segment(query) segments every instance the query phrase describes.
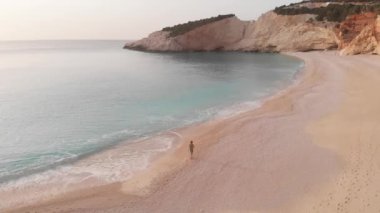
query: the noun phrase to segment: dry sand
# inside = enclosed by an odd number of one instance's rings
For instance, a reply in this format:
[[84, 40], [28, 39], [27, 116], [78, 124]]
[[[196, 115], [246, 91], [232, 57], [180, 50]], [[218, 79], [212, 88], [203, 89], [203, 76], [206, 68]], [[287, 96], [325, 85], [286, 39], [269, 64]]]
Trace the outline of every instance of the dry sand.
[[185, 143], [191, 139], [195, 141], [195, 160], [189, 160], [186, 143], [162, 157], [148, 170], [138, 175], [130, 181], [66, 194], [47, 203], [38, 204], [34, 206], [16, 210], [20, 212], [148, 212], [313, 212], [380, 212], [380, 206], [380, 113], [380, 58], [376, 56], [360, 56], [342, 57], [333, 52], [292, 53], [306, 62], [306, 68], [298, 83], [269, 100], [258, 109], [223, 120], [216, 120], [176, 131]]

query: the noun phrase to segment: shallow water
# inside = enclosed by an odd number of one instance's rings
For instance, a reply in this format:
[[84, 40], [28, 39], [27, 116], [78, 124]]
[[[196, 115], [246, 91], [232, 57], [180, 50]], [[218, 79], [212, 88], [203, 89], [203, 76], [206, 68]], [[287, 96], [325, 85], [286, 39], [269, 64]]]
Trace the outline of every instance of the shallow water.
[[[167, 130], [203, 121], [216, 116], [227, 116], [232, 113], [256, 106], [262, 98], [272, 94], [292, 81], [294, 75], [302, 64], [300, 60], [277, 54], [231, 53], [148, 53], [122, 50], [123, 41], [40, 41], [36, 42], [0, 42], [0, 183], [8, 185], [10, 181], [38, 174], [61, 165], [66, 165], [81, 158], [108, 148], [123, 141], [139, 138]], [[145, 167], [147, 155], [165, 150], [170, 147], [165, 138], [157, 143], [163, 145], [144, 152], [137, 152], [133, 150], [125, 158], [123, 164], [133, 163], [137, 167]], [[100, 173], [100, 177], [114, 174]]]

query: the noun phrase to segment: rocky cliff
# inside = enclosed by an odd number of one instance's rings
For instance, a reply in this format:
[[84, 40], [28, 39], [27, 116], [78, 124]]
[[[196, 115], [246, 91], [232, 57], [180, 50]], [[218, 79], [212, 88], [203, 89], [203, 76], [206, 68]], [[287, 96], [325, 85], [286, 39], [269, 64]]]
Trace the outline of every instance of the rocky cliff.
[[240, 41], [244, 37], [245, 31], [250, 22], [240, 21], [236, 16], [227, 18], [198, 27], [180, 35], [176, 36], [170, 36], [170, 31], [158, 31], [153, 33], [146, 38], [132, 43], [126, 44], [125, 48], [150, 51], [210, 51], [231, 49], [233, 45]]
[[232, 15], [220, 16], [165, 28], [150, 35], [146, 38], [125, 45], [125, 48], [148, 51], [244, 51], [267, 52], [300, 51], [340, 49], [342, 54], [380, 53], [380, 19], [377, 12], [368, 12], [367, 10], [375, 11], [380, 8], [380, 4], [372, 3], [369, 7], [366, 2], [354, 3], [328, 1], [320, 2], [316, 0], [308, 2], [303, 2], [280, 7], [264, 14], [256, 21], [243, 21]]
[[333, 25], [329, 24], [319, 24], [308, 22], [314, 15], [307, 15], [285, 16], [278, 15], [273, 12], [268, 12], [262, 16], [256, 21], [242, 21], [235, 17], [227, 18], [213, 23], [207, 24], [178, 36], [173, 37], [169, 36], [170, 32], [160, 31], [154, 32], [146, 38], [132, 43], [126, 44], [125, 48], [150, 51], [214, 51], [218, 50], [231, 51], [254, 51], [267, 52], [290, 51], [302, 51], [331, 49], [337, 47], [337, 39], [333, 31]]
[[252, 25], [250, 30], [248, 30], [242, 40], [232, 46], [232, 50], [255, 51], [273, 52], [286, 51], [301, 51], [318, 50], [333, 49], [337, 47], [337, 38], [333, 30], [334, 24], [325, 23], [325, 24], [312, 21], [314, 15], [304, 14], [306, 15], [301, 15], [287, 16], [279, 15], [273, 12], [268, 12], [262, 16], [255, 22]]
[[367, 53], [379, 54], [380, 30], [380, 16], [374, 13], [365, 13], [361, 14], [349, 16], [345, 21], [343, 21], [340, 25], [338, 33], [339, 41], [339, 46], [341, 50], [341, 55], [351, 55]]

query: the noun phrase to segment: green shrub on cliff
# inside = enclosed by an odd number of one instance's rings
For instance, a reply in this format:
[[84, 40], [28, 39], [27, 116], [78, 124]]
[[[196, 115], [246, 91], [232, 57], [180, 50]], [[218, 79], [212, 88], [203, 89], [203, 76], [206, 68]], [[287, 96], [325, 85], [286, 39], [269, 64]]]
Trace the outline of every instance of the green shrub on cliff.
[[201, 26], [218, 21], [235, 16], [234, 14], [229, 14], [227, 15], [220, 15], [216, 17], [206, 18], [208, 19], [203, 19], [195, 21], [191, 21], [187, 23], [181, 24], [176, 25], [171, 27], [166, 27], [161, 30], [164, 31], [170, 32], [169, 36], [171, 37], [175, 37], [183, 34]]
[[[355, 14], [359, 14], [365, 12], [375, 12], [380, 14], [380, 3], [357, 4], [345, 3], [346, 4], [330, 4], [325, 7], [313, 8], [301, 7], [297, 7], [293, 5], [289, 6], [283, 6], [275, 8], [274, 12], [280, 15], [290, 15], [309, 14], [313, 14], [317, 15], [316, 18], [317, 21], [321, 21], [325, 20], [333, 22], [340, 22], [346, 19], [347, 16]], [[333, 1], [315, 0], [312, 2], [331, 2]], [[369, 2], [368, 0], [354, 1], [357, 2]], [[335, 2], [342, 2], [340, 1], [336, 0]], [[347, 1], [342, 0], [345, 2]]]

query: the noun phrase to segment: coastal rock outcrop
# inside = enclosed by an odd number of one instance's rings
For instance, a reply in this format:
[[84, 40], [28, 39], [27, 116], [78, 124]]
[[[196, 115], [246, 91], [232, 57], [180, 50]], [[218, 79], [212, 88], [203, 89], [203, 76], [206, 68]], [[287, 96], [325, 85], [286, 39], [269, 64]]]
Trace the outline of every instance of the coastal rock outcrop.
[[231, 49], [232, 46], [243, 38], [246, 28], [249, 22], [241, 21], [235, 16], [227, 18], [215, 22], [203, 25], [178, 36], [171, 36], [169, 31], [158, 31], [153, 33], [148, 37], [138, 41], [126, 44], [125, 48], [150, 51], [210, 51]]
[[325, 24], [313, 21], [314, 15], [308, 15], [310, 14], [289, 16], [278, 15], [273, 12], [268, 12], [260, 17], [254, 24], [253, 29], [246, 33], [246, 36], [238, 43], [234, 45], [233, 50], [254, 51], [270, 52], [289, 51], [300, 51], [319, 50], [332, 49], [337, 47], [337, 39], [333, 30], [334, 24], [325, 23]]
[[342, 50], [339, 52], [343, 55], [348, 55], [365, 54], [369, 53], [378, 54], [379, 49], [380, 35], [380, 19], [377, 14], [373, 13], [366, 13], [350, 16], [343, 22], [340, 25], [339, 32], [338, 34], [340, 39], [339, 46]]
[[301, 51], [324, 50], [338, 49], [342, 55], [365, 54], [369, 53], [380, 54], [380, 2], [367, 1], [348, 1], [310, 0], [279, 7], [260, 16], [257, 21], [243, 21], [232, 15], [224, 15], [173, 26], [153, 33], [146, 38], [126, 44], [124, 48], [147, 51], [243, 51], [266, 52]]
[[170, 37], [169, 32], [159, 31], [151, 34], [149, 37], [126, 45], [125, 48], [150, 51], [213, 51], [217, 50], [232, 51], [253, 51], [264, 52], [297, 51], [320, 50], [337, 48], [337, 39], [333, 30], [333, 25], [314, 23], [310, 21], [314, 15], [281, 16], [273, 12], [268, 12], [262, 16], [256, 21], [242, 21], [235, 17], [228, 18], [209, 24], [204, 25], [195, 29], [178, 36]]
[[361, 54], [372, 53], [377, 50], [378, 43], [374, 34], [373, 26], [369, 25], [362, 29], [362, 30], [359, 35], [358, 35], [343, 49], [339, 52], [343, 55], [352, 55]]
[[378, 15], [376, 23], [376, 29], [375, 27], [376, 35], [376, 39], [378, 43], [378, 45], [375, 51], [376, 54], [380, 55], [380, 15]]
[[162, 31], [158, 31], [149, 35], [149, 37], [140, 40], [135, 42], [130, 42], [125, 45], [125, 49], [126, 48], [145, 51], [180, 51], [184, 50], [174, 39], [169, 37], [169, 32]]

